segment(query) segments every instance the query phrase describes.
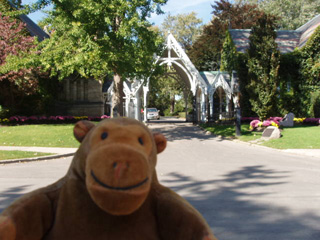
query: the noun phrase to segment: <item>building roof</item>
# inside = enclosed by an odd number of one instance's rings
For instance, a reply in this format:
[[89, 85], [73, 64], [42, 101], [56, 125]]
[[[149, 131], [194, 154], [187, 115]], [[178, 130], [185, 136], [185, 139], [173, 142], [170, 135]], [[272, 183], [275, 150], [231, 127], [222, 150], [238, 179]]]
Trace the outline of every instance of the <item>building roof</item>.
[[[19, 16], [20, 20], [26, 24], [26, 27], [32, 37], [38, 37], [39, 42], [40, 41], [42, 41], [46, 38], [49, 38], [50, 36], [35, 23], [26, 15], [25, 16], [24, 14]], [[16, 7], [9, 1], [8, 3], [15, 9]]]
[[[285, 53], [292, 52], [295, 48], [299, 48], [305, 45], [305, 44], [309, 38], [313, 33], [318, 26], [320, 26], [320, 15], [318, 15], [302, 26], [295, 30], [281, 30], [277, 31], [277, 35], [276, 42], [281, 53]], [[230, 33], [234, 43], [236, 47], [238, 52], [244, 52], [248, 49], [249, 45], [249, 38], [251, 30], [249, 29], [229, 29]]]
[[30, 35], [34, 37], [34, 36], [38, 37], [39, 42], [40, 41], [43, 41], [44, 39], [49, 38], [49, 35], [45, 32], [35, 23], [27, 16], [25, 15], [21, 15], [20, 17], [21, 21], [23, 21], [26, 25], [26, 27], [30, 33]]

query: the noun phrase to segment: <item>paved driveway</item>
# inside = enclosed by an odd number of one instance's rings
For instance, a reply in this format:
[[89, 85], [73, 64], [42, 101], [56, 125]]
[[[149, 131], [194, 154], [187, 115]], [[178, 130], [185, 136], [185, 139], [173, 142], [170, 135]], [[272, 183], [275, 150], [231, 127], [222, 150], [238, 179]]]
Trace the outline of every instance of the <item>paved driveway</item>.
[[[202, 213], [219, 239], [231, 240], [268, 240], [272, 239], [287, 240], [303, 240], [320, 239], [320, 159], [313, 157], [292, 154], [266, 148], [216, 138], [204, 134], [197, 128], [185, 123], [173, 124], [158, 123], [149, 125], [155, 131], [163, 132], [169, 140], [167, 149], [159, 155], [157, 169], [160, 181], [182, 195]], [[64, 175], [71, 158], [54, 160], [19, 164], [0, 165], [0, 209], [5, 207], [13, 199], [22, 193], [47, 184]]]

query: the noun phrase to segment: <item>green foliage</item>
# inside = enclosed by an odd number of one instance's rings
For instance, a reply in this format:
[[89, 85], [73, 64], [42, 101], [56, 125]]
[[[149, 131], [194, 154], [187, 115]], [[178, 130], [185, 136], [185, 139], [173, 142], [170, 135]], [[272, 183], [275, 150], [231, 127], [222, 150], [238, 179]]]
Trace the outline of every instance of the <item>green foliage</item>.
[[220, 69], [221, 52], [224, 40], [225, 40], [225, 33], [228, 28], [239, 29], [244, 29], [251, 28], [262, 13], [260, 10], [256, 9], [256, 5], [247, 5], [233, 4], [227, 0], [216, 1], [212, 6], [213, 10], [213, 17], [211, 23], [205, 26], [204, 26], [202, 34], [197, 39], [188, 53], [191, 60], [199, 71], [212, 71]]
[[315, 88], [319, 88], [320, 86], [320, 32], [320, 25], [314, 32], [313, 34], [308, 40], [304, 47], [303, 46], [301, 50], [301, 54], [302, 62], [301, 60], [302, 73], [305, 78], [306, 78], [307, 82], [310, 86], [314, 86]]
[[311, 117], [320, 118], [320, 90], [316, 90], [318, 91], [311, 92], [310, 97], [309, 113]]
[[258, 20], [257, 25], [253, 27], [249, 38], [250, 44], [248, 51], [248, 71], [249, 83], [247, 87], [249, 91], [250, 99], [253, 109], [262, 121], [268, 117], [277, 115], [277, 103], [278, 93], [277, 89], [279, 85], [279, 75], [280, 53], [277, 49], [277, 45], [275, 41], [276, 36], [274, 20], [271, 16], [265, 15]]
[[237, 69], [237, 56], [238, 54], [229, 31], [227, 29], [225, 40], [223, 44], [221, 56], [221, 63], [220, 70], [222, 71], [226, 71], [231, 75], [232, 75], [232, 71]]
[[304, 100], [305, 109], [308, 109], [308, 115], [311, 117], [319, 116], [319, 103], [320, 81], [320, 26], [314, 32], [312, 36], [308, 39], [307, 43], [299, 50], [300, 58], [300, 69], [302, 77], [304, 83], [303, 90], [306, 96]]
[[[5, 70], [0, 76], [0, 104], [7, 109], [5, 113], [6, 115], [13, 114], [34, 115], [32, 114], [43, 114], [48, 107], [48, 102], [53, 103], [47, 99], [53, 99], [57, 93], [54, 79], [48, 79], [48, 74], [39, 72], [38, 66], [33, 66], [17, 68], [16, 66], [19, 61], [23, 60], [23, 56], [30, 54], [36, 47], [37, 42], [28, 32], [24, 24], [20, 20], [13, 17], [3, 16], [0, 12], [0, 67]], [[11, 70], [8, 65], [15, 66]], [[5, 1], [3, 6], [7, 6]], [[13, 11], [10, 7], [9, 12]]]
[[300, 51], [294, 51], [294, 52], [281, 55], [280, 62], [279, 74], [280, 80], [279, 87], [280, 85], [280, 96], [278, 100], [278, 107], [279, 113], [283, 116], [289, 112], [293, 112], [297, 116], [308, 116], [307, 112], [306, 103], [307, 98], [306, 93], [304, 89], [305, 81], [300, 73]]
[[252, 111], [252, 106], [250, 102], [250, 97], [249, 92], [246, 86], [249, 84], [248, 72], [247, 61], [248, 63], [248, 58], [247, 54], [239, 53], [238, 53], [236, 69], [239, 79], [241, 96], [240, 99], [240, 103], [242, 116], [257, 116], [255, 115], [257, 114]]
[[149, 104], [150, 107], [155, 107], [159, 110], [161, 114], [165, 114], [165, 110], [168, 109], [172, 113], [176, 111], [174, 109], [175, 105], [175, 96], [180, 95], [183, 87], [182, 81], [178, 75], [173, 73], [170, 74], [170, 69], [166, 69], [165, 67], [162, 67], [162, 72], [158, 75], [153, 75], [150, 81]]
[[196, 38], [200, 35], [202, 28], [202, 20], [197, 18], [195, 11], [187, 14], [180, 14], [173, 16], [169, 13], [162, 24], [161, 29], [164, 35], [166, 36], [168, 32], [169, 30], [185, 50], [186, 50], [190, 49], [191, 45], [195, 42]]
[[42, 67], [44, 71], [51, 70], [51, 76], [58, 75], [60, 79], [67, 77], [75, 72], [79, 73], [82, 77], [93, 77], [96, 79], [102, 79], [107, 73], [116, 73], [123, 77], [144, 76], [148, 74], [153, 63], [153, 54], [161, 50], [162, 39], [158, 35], [158, 34], [150, 29], [151, 24], [145, 19], [153, 12], [160, 12], [159, 7], [167, 2], [166, 0], [142, 1], [126, 1], [122, 0], [104, 1], [97, 2], [86, 0], [75, 1], [67, 0], [57, 1], [59, 0], [45, 1], [38, 1], [38, 3], [32, 7], [42, 7], [47, 4], [52, 3], [54, 7], [50, 17], [51, 21], [50, 24], [51, 34], [50, 39], [43, 41], [33, 55], [24, 56], [23, 62], [18, 59], [14, 59], [8, 63], [8, 68], [15, 69], [36, 65]]
[[288, 0], [237, 0], [234, 2], [244, 4], [257, 4], [259, 8], [269, 14], [273, 15], [277, 17], [276, 23], [279, 28], [288, 30], [292, 30], [296, 29], [304, 24], [315, 16], [320, 13], [320, 7], [319, 0], [294, 0], [296, 1]]

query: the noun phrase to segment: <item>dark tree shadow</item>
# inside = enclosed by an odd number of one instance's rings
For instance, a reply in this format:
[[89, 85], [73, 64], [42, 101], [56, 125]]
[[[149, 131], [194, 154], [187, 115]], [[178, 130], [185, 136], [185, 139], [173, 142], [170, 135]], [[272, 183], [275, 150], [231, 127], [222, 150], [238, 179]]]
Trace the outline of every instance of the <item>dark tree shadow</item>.
[[20, 186], [9, 188], [5, 190], [1, 191], [0, 196], [0, 213], [9, 205], [16, 199], [25, 194], [25, 189], [26, 189], [31, 185], [22, 185], [24, 186]]
[[[175, 191], [184, 196], [194, 207], [200, 211], [213, 230], [217, 238], [223, 240], [268, 240], [272, 239], [287, 240], [313, 240], [320, 239], [320, 216], [308, 211], [302, 215], [296, 215], [291, 212], [289, 208], [277, 206], [275, 197], [273, 204], [262, 204], [263, 201], [253, 201], [252, 199], [262, 200], [271, 194], [270, 189], [273, 185], [280, 185], [285, 183], [284, 179], [288, 177], [289, 172], [281, 172], [267, 169], [263, 166], [251, 166], [249, 167], [244, 167], [238, 170], [222, 176], [216, 180], [200, 181], [191, 177], [174, 172], [167, 175], [171, 180], [166, 180], [166, 176], [163, 176], [161, 183], [169, 186]], [[259, 191], [252, 191], [255, 187], [259, 187]], [[264, 192], [263, 187], [268, 187]]]

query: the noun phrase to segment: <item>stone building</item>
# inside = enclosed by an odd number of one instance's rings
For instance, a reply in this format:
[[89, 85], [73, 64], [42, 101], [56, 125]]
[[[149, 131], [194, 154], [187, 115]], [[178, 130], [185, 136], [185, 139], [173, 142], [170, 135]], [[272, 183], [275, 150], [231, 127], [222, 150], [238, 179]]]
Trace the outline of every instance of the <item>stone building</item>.
[[63, 80], [62, 85], [62, 90], [59, 94], [59, 98], [56, 105], [56, 109], [58, 113], [62, 115], [81, 116], [100, 116], [105, 114], [104, 105], [104, 98], [102, 88], [102, 83], [94, 79], [74, 78], [70, 77]]
[[[292, 52], [295, 48], [299, 48], [303, 47], [315, 30], [316, 28], [320, 26], [320, 15], [317, 15], [312, 19], [302, 26], [295, 30], [278, 30], [277, 33], [276, 43], [278, 44], [279, 51], [282, 53], [287, 53]], [[238, 52], [244, 52], [248, 49], [249, 45], [249, 38], [251, 31], [250, 29], [230, 29], [229, 31], [236, 47]]]

